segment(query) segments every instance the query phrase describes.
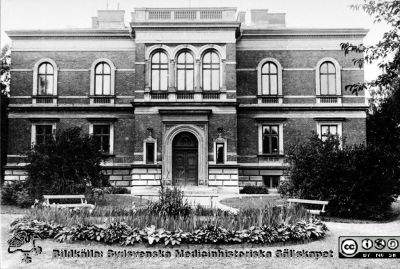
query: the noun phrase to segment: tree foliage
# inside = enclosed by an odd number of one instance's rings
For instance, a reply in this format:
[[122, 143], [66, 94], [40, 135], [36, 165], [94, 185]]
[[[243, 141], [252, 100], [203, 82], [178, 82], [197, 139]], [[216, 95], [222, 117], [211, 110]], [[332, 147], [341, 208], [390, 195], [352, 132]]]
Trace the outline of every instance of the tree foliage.
[[342, 141], [332, 136], [324, 142], [315, 134], [307, 142], [291, 148], [287, 158], [289, 165], [289, 181], [283, 184], [279, 191], [285, 195], [308, 199], [330, 201], [327, 210], [333, 216], [358, 218], [379, 219], [385, 218], [390, 212], [391, 204], [400, 192], [400, 169], [398, 165], [399, 153], [372, 145], [358, 145], [348, 146]]
[[363, 3], [350, 6], [356, 10], [362, 10], [373, 17], [374, 23], [386, 23], [390, 29], [383, 34], [382, 40], [373, 45], [342, 43], [341, 46], [347, 56], [350, 52], [364, 53], [364, 58], [354, 58], [353, 62], [361, 68], [366, 64], [370, 64], [376, 61], [378, 62], [378, 67], [384, 72], [374, 80], [363, 83], [358, 83], [346, 86], [346, 89], [350, 90], [352, 93], [356, 93], [367, 88], [375, 88], [377, 96], [393, 91], [393, 83], [398, 82], [399, 78], [400, 56], [399, 47], [400, 49], [400, 40], [399, 36], [400, 32], [400, 1], [367, 0], [363, 0]]
[[44, 194], [83, 194], [86, 186], [100, 187], [106, 184], [107, 181], [101, 172], [101, 162], [105, 160], [104, 156], [98, 149], [97, 143], [90, 135], [81, 135], [81, 128], [76, 127], [59, 131], [53, 138], [52, 136], [43, 144], [36, 145], [27, 153], [29, 165], [27, 165], [28, 178], [26, 183], [32, 197], [39, 198]]
[[6, 45], [2, 49], [0, 55], [0, 138], [1, 136], [0, 143], [0, 171], [1, 185], [4, 181], [4, 167], [7, 161], [7, 149], [8, 127], [8, 122], [7, 109], [9, 102], [8, 96], [9, 90], [10, 76], [10, 72], [9, 74], [11, 60], [10, 55], [10, 47]]

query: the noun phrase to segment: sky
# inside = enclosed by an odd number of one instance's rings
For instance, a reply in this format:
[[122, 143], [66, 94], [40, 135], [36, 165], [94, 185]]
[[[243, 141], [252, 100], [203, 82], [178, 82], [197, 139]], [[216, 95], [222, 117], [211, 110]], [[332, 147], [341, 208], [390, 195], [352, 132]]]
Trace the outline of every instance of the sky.
[[[386, 27], [382, 25], [373, 24], [371, 17], [361, 11], [355, 11], [350, 8], [350, 4], [359, 2], [362, 0], [1, 0], [1, 6], [1, 34], [0, 47], [10, 42], [4, 31], [19, 29], [50, 29], [73, 28], [91, 28], [91, 17], [95, 16], [98, 9], [122, 9], [126, 11], [125, 18], [127, 25], [130, 20], [130, 12], [134, 11], [135, 7], [234, 7], [241, 11], [253, 9], [268, 9], [270, 13], [281, 12], [286, 13], [286, 19], [287, 27], [296, 28], [365, 28], [370, 30], [365, 40], [365, 44], [374, 44], [380, 39]], [[373, 79], [380, 72], [375, 65], [365, 67], [366, 79]]]

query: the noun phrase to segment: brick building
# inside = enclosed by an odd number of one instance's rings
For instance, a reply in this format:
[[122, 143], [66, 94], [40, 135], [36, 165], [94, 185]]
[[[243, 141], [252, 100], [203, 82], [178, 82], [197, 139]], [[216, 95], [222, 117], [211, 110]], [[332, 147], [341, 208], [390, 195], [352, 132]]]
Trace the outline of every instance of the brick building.
[[266, 10], [252, 10], [247, 14], [232, 8], [193, 8], [175, 9], [136, 8], [128, 28], [124, 22], [125, 12], [120, 10], [102, 10], [92, 19], [92, 29], [38, 30], [22, 30], [6, 32], [12, 40], [11, 94], [9, 116], [10, 123], [6, 180], [25, 179], [23, 151], [33, 143], [41, 143], [57, 129], [79, 126], [87, 133], [93, 134], [100, 142], [100, 149], [110, 156], [103, 169], [110, 177], [110, 182], [118, 186], [131, 187], [132, 193], [154, 192], [161, 179], [168, 185], [179, 184], [193, 191], [236, 192], [243, 185], [264, 185], [275, 189], [282, 177], [284, 153], [291, 145], [302, 142], [314, 131], [322, 137], [328, 133], [346, 137], [349, 143], [363, 143], [366, 135], [366, 103], [364, 93], [353, 95], [344, 89], [346, 85], [363, 81], [364, 71], [355, 67], [351, 61], [352, 57], [345, 57], [339, 46], [341, 42], [361, 43], [367, 31], [363, 29], [298, 29], [285, 27], [285, 14], [271, 13]]

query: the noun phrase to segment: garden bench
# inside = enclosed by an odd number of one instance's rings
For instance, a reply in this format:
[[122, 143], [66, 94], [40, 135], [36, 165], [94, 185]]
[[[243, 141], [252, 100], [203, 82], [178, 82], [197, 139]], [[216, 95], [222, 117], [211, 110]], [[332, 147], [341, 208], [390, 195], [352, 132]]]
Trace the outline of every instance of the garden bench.
[[[65, 208], [76, 208], [87, 207], [93, 209], [95, 206], [91, 204], [88, 204], [86, 200], [85, 195], [44, 195], [43, 198], [44, 196], [45, 203], [49, 206]], [[74, 200], [80, 199], [80, 203], [73, 203], [63, 204], [55, 203], [51, 204], [49, 199], [64, 199], [62, 200], [76, 199]]]
[[290, 207], [292, 203], [304, 204], [321, 205], [323, 209], [319, 210], [311, 209], [307, 209], [307, 213], [308, 212], [314, 215], [320, 215], [320, 214], [325, 212], [325, 206], [330, 202], [326, 201], [313, 200], [299, 199], [294, 199], [292, 198], [287, 200], [288, 203], [289, 201], [289, 207]]

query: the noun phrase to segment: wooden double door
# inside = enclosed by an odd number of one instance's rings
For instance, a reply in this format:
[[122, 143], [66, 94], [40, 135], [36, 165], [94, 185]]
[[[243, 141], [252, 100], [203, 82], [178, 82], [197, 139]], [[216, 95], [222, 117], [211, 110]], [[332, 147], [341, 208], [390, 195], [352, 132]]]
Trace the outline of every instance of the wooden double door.
[[187, 132], [182, 133], [177, 135], [173, 141], [173, 162], [172, 166], [173, 170], [173, 184], [176, 185], [186, 186], [187, 185], [198, 185], [198, 145], [196, 137], [192, 134]]

